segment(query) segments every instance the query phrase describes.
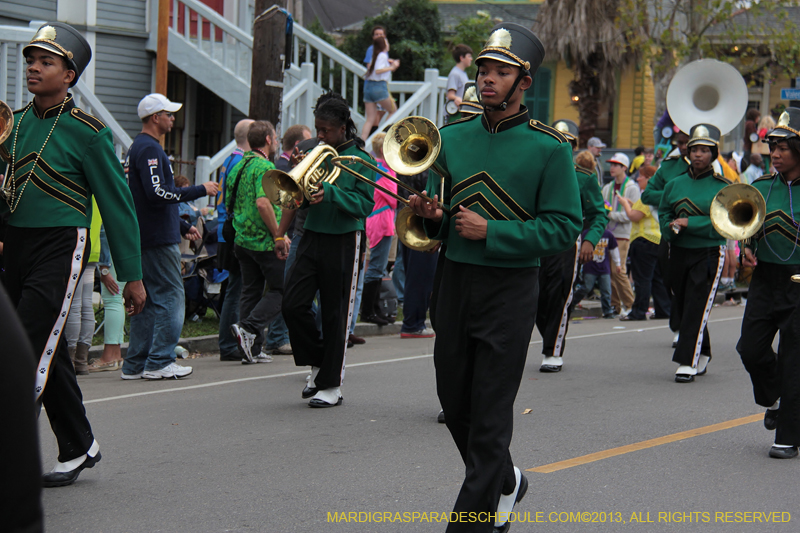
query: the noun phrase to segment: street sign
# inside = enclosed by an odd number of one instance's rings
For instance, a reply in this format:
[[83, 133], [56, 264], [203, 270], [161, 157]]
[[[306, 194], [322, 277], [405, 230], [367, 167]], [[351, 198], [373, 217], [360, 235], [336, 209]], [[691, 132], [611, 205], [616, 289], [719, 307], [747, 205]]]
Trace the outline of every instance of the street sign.
[[781, 100], [800, 100], [800, 88], [781, 88]]

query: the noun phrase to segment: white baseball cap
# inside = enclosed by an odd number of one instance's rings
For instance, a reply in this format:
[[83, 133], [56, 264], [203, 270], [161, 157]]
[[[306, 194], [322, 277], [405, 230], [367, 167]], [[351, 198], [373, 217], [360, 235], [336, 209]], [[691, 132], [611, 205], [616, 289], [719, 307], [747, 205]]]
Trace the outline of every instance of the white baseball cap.
[[139, 118], [142, 119], [161, 111], [165, 111], [173, 113], [178, 111], [182, 106], [182, 104], [172, 102], [163, 95], [158, 93], [153, 93], [144, 97], [140, 102], [137, 109]]
[[627, 168], [630, 166], [630, 161], [628, 156], [623, 153], [619, 152], [615, 153], [613, 157], [607, 160], [609, 164], [610, 163], [616, 163], [621, 165]]
[[607, 146], [606, 144], [601, 141], [598, 137], [594, 137], [590, 138], [587, 144], [588, 147], [593, 147], [606, 148]]

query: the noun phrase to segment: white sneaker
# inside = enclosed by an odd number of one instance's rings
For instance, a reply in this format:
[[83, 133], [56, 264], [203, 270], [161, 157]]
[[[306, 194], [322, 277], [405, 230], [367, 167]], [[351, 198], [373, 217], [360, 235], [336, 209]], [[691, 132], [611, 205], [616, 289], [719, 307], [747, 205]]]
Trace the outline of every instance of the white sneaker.
[[126, 380], [135, 380], [142, 379], [143, 375], [143, 373], [133, 374], [127, 374], [123, 372], [121, 372], [121, 379]]
[[672, 348], [676, 348], [679, 340], [679, 332], [675, 332], [672, 345]]
[[159, 380], [165, 378], [172, 378], [176, 379], [185, 377], [191, 374], [193, 370], [191, 366], [181, 366], [175, 363], [171, 363], [171, 364], [161, 369], [153, 371], [143, 371], [142, 378], [150, 380]]
[[254, 357], [254, 361], [252, 362], [246, 359], [247, 358], [242, 358], [242, 364], [248, 365], [250, 364], [265, 363], [269, 363], [273, 362], [273, 356], [262, 351], [258, 355]]
[[630, 309], [623, 305], [621, 305], [621, 310], [619, 314], [620, 317], [624, 317], [628, 316], [631, 311]]
[[252, 353], [252, 349], [256, 336], [255, 334], [249, 332], [238, 324], [231, 324], [231, 330], [233, 334], [237, 339], [238, 346], [249, 363], [256, 363], [255, 358]]
[[275, 355], [293, 355], [292, 347], [291, 344], [287, 343], [272, 350], [272, 354]]

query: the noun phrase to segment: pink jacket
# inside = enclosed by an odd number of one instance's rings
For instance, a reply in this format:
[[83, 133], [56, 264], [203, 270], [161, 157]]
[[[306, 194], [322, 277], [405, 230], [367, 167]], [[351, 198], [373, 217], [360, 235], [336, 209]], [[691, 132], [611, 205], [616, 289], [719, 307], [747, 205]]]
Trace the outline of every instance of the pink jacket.
[[[395, 212], [397, 205], [397, 199], [376, 188], [374, 191], [374, 200], [375, 204], [372, 212], [366, 220], [366, 233], [370, 248], [376, 246], [384, 236], [393, 236], [395, 233]], [[377, 184], [392, 192], [397, 193], [398, 184], [384, 177], [380, 177]], [[395, 172], [388, 168], [384, 160], [378, 159], [377, 162], [380, 168], [387, 171], [391, 176], [396, 177]]]

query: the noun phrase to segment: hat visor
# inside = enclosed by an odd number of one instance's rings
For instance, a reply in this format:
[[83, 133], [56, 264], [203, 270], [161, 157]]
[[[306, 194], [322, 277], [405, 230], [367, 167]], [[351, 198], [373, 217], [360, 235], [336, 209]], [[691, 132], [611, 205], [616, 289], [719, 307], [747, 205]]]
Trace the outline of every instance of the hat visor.
[[691, 140], [687, 143], [687, 147], [698, 146], [696, 145], [714, 147], [718, 147], [718, 143], [705, 139], [694, 139], [696, 140]]
[[514, 59], [499, 52], [493, 50], [491, 51], [485, 51], [481, 52], [475, 62], [477, 65], [482, 60], [489, 59], [504, 63], [521, 68], [523, 68], [518, 61]]
[[165, 106], [163, 110], [163, 111], [172, 112], [172, 113], [176, 112], [182, 108], [182, 104], [180, 103], [171, 102]]
[[772, 139], [776, 140], [797, 137], [797, 134], [788, 130], [779, 127], [772, 130], [766, 135], [766, 139]]
[[23, 56], [25, 56], [27, 52], [30, 48], [39, 48], [53, 53], [57, 55], [62, 57], [66, 57], [62, 51], [56, 47], [46, 42], [37, 41], [30, 43], [23, 48]]
[[609, 159], [606, 161], [610, 164], [611, 163], [615, 163], [627, 168], [629, 165], [621, 161], [614, 159]]
[[462, 113], [483, 113], [483, 108], [480, 104], [476, 104], [471, 102], [462, 102], [458, 110]]

